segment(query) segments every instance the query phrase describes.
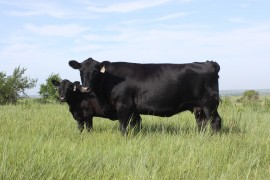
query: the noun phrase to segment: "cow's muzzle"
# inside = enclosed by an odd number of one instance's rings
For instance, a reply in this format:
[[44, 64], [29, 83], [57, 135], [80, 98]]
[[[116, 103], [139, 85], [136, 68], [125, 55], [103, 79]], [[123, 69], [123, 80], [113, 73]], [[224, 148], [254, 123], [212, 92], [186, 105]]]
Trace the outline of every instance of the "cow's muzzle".
[[88, 87], [81, 87], [81, 92], [86, 93], [90, 92], [90, 88]]
[[65, 96], [60, 96], [60, 100], [61, 102], [65, 102], [66, 100]]

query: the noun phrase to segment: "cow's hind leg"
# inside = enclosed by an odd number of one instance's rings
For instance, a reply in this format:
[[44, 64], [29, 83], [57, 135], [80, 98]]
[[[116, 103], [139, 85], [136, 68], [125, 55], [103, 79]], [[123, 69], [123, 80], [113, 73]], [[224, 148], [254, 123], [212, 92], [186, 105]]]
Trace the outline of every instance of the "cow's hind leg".
[[219, 115], [217, 109], [213, 114], [211, 122], [211, 126], [214, 131], [217, 132], [221, 130], [222, 122], [221, 117]]
[[127, 135], [127, 129], [129, 122], [131, 118], [131, 113], [120, 111], [119, 114], [119, 120], [120, 126], [119, 128], [122, 134], [123, 135]]
[[205, 114], [203, 108], [199, 107], [195, 107], [194, 110], [194, 115], [198, 126], [198, 130], [201, 131], [203, 131], [205, 128], [207, 124], [207, 122], [208, 122]]
[[208, 106], [204, 106], [203, 108], [206, 118], [210, 121], [212, 129], [216, 132], [220, 131], [221, 129], [221, 125], [222, 121], [220, 116], [219, 115], [217, 110], [217, 106], [215, 107]]
[[142, 123], [141, 125], [142, 120], [139, 113], [133, 113], [130, 123], [130, 127], [133, 129], [135, 129], [139, 131], [142, 129]]

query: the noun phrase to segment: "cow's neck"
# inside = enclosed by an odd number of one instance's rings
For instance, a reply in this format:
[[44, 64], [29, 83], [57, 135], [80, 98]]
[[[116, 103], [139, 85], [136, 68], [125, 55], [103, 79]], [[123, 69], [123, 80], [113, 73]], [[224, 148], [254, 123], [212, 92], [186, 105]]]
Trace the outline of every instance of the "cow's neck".
[[104, 83], [106, 83], [105, 77], [106, 79], [105, 75], [101, 75], [99, 79], [97, 84], [96, 85], [93, 89], [94, 94], [95, 93], [97, 100], [99, 104], [102, 108], [105, 113], [113, 109], [111, 108], [113, 107], [111, 103], [110, 95], [106, 94], [106, 88]]
[[[104, 117], [105, 115], [101, 100], [99, 98], [94, 92], [91, 92], [89, 99], [90, 97], [90, 101], [94, 111], [95, 111], [95, 113], [97, 116]], [[91, 97], [92, 96], [94, 97]]]

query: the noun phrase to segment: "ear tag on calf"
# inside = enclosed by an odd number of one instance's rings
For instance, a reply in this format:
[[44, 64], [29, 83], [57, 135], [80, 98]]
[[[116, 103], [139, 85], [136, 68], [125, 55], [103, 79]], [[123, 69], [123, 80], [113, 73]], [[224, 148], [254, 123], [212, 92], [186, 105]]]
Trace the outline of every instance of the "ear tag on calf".
[[105, 66], [103, 66], [100, 70], [101, 73], [105, 73]]

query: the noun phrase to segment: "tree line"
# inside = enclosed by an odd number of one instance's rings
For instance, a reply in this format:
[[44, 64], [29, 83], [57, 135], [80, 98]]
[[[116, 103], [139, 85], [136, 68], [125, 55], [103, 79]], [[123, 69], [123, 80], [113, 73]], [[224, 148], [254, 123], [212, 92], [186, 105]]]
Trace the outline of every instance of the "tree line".
[[[28, 97], [26, 91], [27, 90], [36, 87], [37, 83], [37, 79], [33, 79], [25, 76], [26, 68], [22, 68], [20, 66], [16, 68], [15, 68], [12, 74], [8, 76], [4, 72], [0, 72], [0, 103], [1, 105], [6, 104], [16, 104], [19, 100], [23, 98]], [[61, 81], [61, 78], [59, 74], [52, 73], [48, 78], [47, 78], [45, 83], [40, 85], [39, 94], [41, 97], [42, 102], [58, 101], [58, 97], [57, 90], [51, 82], [54, 78], [54, 80]], [[249, 102], [258, 101], [259, 99], [259, 94], [257, 91], [253, 90], [248, 90], [243, 93], [242, 97], [237, 101], [242, 102]]]

